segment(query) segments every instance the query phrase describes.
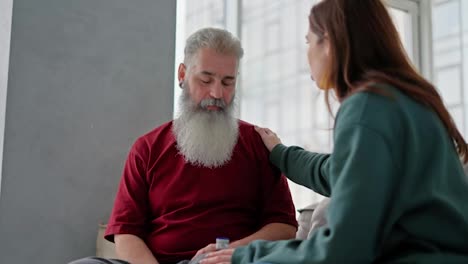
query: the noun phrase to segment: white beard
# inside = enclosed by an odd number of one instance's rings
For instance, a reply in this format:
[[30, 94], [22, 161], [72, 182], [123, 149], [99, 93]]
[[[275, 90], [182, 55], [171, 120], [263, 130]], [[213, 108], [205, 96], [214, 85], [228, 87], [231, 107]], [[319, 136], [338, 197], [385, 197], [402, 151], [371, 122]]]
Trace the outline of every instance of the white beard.
[[202, 166], [210, 168], [220, 167], [225, 164], [231, 159], [234, 147], [238, 139], [238, 132], [239, 128], [237, 119], [233, 117], [234, 107], [233, 101], [221, 111], [211, 111], [205, 110], [200, 106], [195, 105], [192, 101], [188, 92], [188, 87], [185, 87], [179, 100], [180, 108], [179, 117], [173, 121], [173, 132], [176, 138], [179, 153], [184, 156], [186, 161], [196, 166]]

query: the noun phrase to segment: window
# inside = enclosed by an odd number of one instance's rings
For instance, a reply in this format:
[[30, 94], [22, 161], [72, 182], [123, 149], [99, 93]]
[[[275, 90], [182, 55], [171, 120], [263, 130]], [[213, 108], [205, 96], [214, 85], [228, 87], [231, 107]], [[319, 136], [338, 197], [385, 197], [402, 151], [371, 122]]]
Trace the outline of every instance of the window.
[[409, 57], [412, 61], [416, 68], [420, 68], [420, 54], [419, 33], [420, 29], [419, 24], [419, 7], [417, 1], [405, 0], [391, 0], [387, 2], [389, 7], [390, 15], [391, 15], [399, 33], [404, 47]]
[[[308, 16], [310, 8], [316, 1], [312, 0], [307, 1], [257, 0], [243, 1], [241, 25], [242, 31], [242, 39], [246, 52], [245, 56], [242, 62], [240, 113], [241, 118], [250, 122], [271, 128], [279, 134], [286, 145], [298, 145], [313, 151], [330, 152], [332, 145], [331, 137], [333, 122], [326, 107], [323, 94], [310, 79], [310, 75], [306, 57], [306, 45], [304, 41], [304, 37], [308, 30]], [[417, 62], [417, 39], [413, 33], [415, 30], [417, 6], [414, 2], [405, 2], [399, 1], [392, 4], [391, 13], [403, 38], [403, 42], [408, 51], [409, 56]], [[296, 207], [301, 208], [314, 201], [319, 200], [320, 196], [303, 187], [290, 182], [291, 189]]]
[[178, 82], [177, 75], [177, 70], [179, 65], [183, 60], [183, 49], [185, 44], [184, 42], [190, 34], [203, 27], [211, 27], [226, 28], [226, 9], [228, 5], [226, 4], [227, 0], [199, 0], [195, 1], [181, 0], [177, 0], [177, 14], [176, 37], [176, 54], [174, 86], [175, 87], [174, 96], [174, 114], [178, 113], [178, 99], [181, 93]]
[[[241, 64], [241, 73], [238, 85], [239, 114], [240, 118], [252, 123], [269, 127], [278, 133], [285, 144], [302, 146], [311, 151], [330, 152], [332, 147], [331, 132], [333, 121], [327, 110], [322, 93], [311, 80], [306, 57], [306, 46], [304, 37], [308, 29], [308, 13], [316, 0], [299, 0], [295, 1], [277, 0], [206, 0], [198, 1], [178, 0], [179, 9], [178, 22], [178, 57], [177, 64], [181, 61], [180, 53], [183, 47], [183, 40], [196, 29], [206, 26], [214, 26], [226, 28], [241, 38], [246, 53]], [[461, 19], [461, 10], [468, 14], [468, 1], [452, 0], [431, 0], [434, 7], [434, 35], [434, 50], [441, 53], [434, 56], [434, 78], [441, 88], [445, 100], [450, 103], [450, 109], [458, 123], [465, 121], [464, 97], [467, 93], [463, 93], [463, 76], [468, 76], [467, 70], [462, 67], [461, 60], [467, 61], [467, 33], [464, 34], [464, 53], [462, 47], [462, 27], [467, 32], [468, 22]], [[415, 0], [387, 0], [392, 17], [402, 38], [403, 44], [412, 62], [428, 79], [432, 78], [432, 55], [430, 32], [430, 14], [431, 2]], [[319, 195], [305, 188], [289, 182], [296, 207], [300, 208], [320, 199]]]
[[[241, 23], [242, 33], [241, 37], [246, 52], [242, 64], [240, 94], [240, 117], [252, 123], [268, 127], [277, 132], [286, 145], [299, 145], [311, 150], [329, 152], [331, 148], [331, 133], [332, 121], [325, 106], [323, 95], [311, 80], [307, 62], [305, 36], [308, 30], [308, 15], [311, 7], [316, 1], [249, 0], [243, 2]], [[296, 208], [301, 208], [320, 198], [317, 194], [290, 181], [290, 186]]]
[[466, 78], [468, 75], [468, 19], [462, 17], [462, 13], [468, 14], [468, 5], [467, 1], [455, 0], [432, 0], [432, 25], [433, 63], [434, 83], [442, 95], [444, 102], [447, 106], [458, 127], [466, 137], [468, 134], [467, 126], [468, 118], [466, 104], [468, 97], [468, 86]]

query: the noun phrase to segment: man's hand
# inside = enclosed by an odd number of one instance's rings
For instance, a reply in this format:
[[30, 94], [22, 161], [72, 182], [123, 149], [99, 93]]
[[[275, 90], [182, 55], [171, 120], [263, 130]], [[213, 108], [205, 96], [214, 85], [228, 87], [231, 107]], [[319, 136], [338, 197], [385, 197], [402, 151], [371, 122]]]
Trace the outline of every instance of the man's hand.
[[256, 126], [255, 125], [255, 129], [257, 132], [261, 137], [265, 145], [270, 152], [275, 146], [281, 143], [281, 141], [278, 136], [274, 132], [267, 128], [263, 128]]
[[214, 252], [208, 253], [205, 258], [200, 261], [200, 264], [230, 264], [231, 262], [232, 256], [235, 249], [231, 248], [233, 249], [227, 249], [221, 250]]
[[198, 255], [203, 254], [209, 253], [211, 252], [215, 252], [216, 250], [216, 244], [214, 243], [212, 243], [203, 248], [197, 251], [197, 252], [193, 258], [192, 259], [192, 260], [198, 256]]

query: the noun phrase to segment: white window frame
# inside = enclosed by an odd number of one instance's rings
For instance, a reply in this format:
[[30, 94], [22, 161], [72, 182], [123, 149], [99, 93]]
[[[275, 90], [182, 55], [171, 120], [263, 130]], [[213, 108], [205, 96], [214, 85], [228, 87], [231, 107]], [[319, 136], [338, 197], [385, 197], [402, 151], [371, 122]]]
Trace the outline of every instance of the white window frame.
[[412, 20], [413, 52], [414, 59], [416, 66], [426, 79], [433, 81], [432, 48], [432, 40], [431, 1], [425, 0], [387, 0], [386, 3], [390, 7], [404, 11], [411, 15]]

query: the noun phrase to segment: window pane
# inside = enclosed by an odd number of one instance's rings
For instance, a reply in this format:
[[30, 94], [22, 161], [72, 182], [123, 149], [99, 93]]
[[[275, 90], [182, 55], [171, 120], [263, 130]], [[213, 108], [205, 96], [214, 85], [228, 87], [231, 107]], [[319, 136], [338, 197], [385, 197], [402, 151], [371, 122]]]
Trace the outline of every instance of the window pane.
[[208, 26], [224, 28], [225, 27], [224, 0], [200, 0], [194, 1], [182, 0], [178, 1], [185, 1], [186, 9], [186, 13], [185, 17], [186, 21], [186, 35], [187, 37], [192, 33], [198, 29], [204, 27]]
[[459, 67], [451, 67], [439, 69], [435, 74], [435, 82], [436, 86], [439, 90], [445, 103], [449, 105], [460, 104], [462, 103], [461, 84], [460, 79], [461, 81], [461, 73]]
[[463, 131], [464, 129], [464, 110], [462, 106], [457, 106], [459, 107], [455, 107], [449, 108], [449, 111], [457, 126], [457, 128]]
[[[176, 46], [175, 63], [175, 72], [177, 71], [178, 66], [183, 60], [183, 50], [187, 37], [198, 29], [205, 27], [213, 27], [224, 28], [226, 27], [225, 2], [227, 0], [200, 0], [196, 1], [184, 0], [177, 0]], [[174, 116], [176, 116], [179, 110], [178, 99], [181, 93], [181, 89], [179, 87], [177, 82], [175, 81], [174, 94]], [[176, 73], [175, 73], [175, 79], [177, 81]]]
[[[297, 133], [301, 127], [311, 128], [312, 112], [314, 100], [310, 100], [312, 90], [316, 88], [308, 76], [308, 68], [306, 58], [306, 48], [304, 37], [307, 32], [308, 14], [310, 8], [315, 1], [298, 1], [292, 2], [281, 0], [270, 0], [266, 1], [257, 0], [253, 1], [243, 1], [242, 14], [242, 39], [247, 45], [241, 73], [242, 88], [241, 109], [244, 102], [255, 100], [259, 102], [274, 101], [280, 105], [281, 123], [277, 124], [269, 123], [264, 114], [264, 119], [260, 121], [260, 125], [268, 126], [278, 131], [284, 131], [288, 133]], [[242, 111], [242, 118], [249, 121], [254, 114], [248, 111]], [[307, 82], [302, 82], [302, 72], [306, 72]], [[263, 92], [254, 94], [251, 89], [260, 90]], [[252, 85], [260, 86], [252, 89]], [[307, 94], [303, 97], [298, 95]], [[297, 120], [308, 120], [303, 122]], [[304, 92], [307, 88], [308, 92]]]
[[460, 26], [459, 9], [460, 8], [458, 0], [451, 0], [443, 2], [437, 3], [439, 1], [435, 1], [433, 5], [433, 11], [432, 15], [433, 19], [433, 38], [436, 39], [444, 38], [445, 37], [458, 34], [460, 30]]
[[[247, 44], [241, 75], [242, 79], [241, 118], [259, 125], [269, 127], [277, 132], [285, 144], [302, 146], [316, 150], [329, 150], [331, 130], [316, 130], [315, 121], [318, 115], [327, 128], [330, 118], [322, 101], [318, 104], [317, 95], [319, 91], [311, 80], [306, 57], [306, 49], [305, 38], [308, 28], [308, 13], [314, 1], [294, 1], [274, 0], [258, 1], [243, 1], [242, 38], [243, 42]], [[309, 190], [290, 182], [295, 205], [299, 208], [309, 204], [319, 197]], [[252, 112], [254, 107], [248, 106], [248, 111], [243, 105], [251, 105], [253, 101], [263, 106], [264, 115]], [[261, 93], [252, 93], [252, 89], [261, 90]], [[259, 85], [253, 89], [252, 85]]]
[[433, 63], [434, 83], [440, 92], [443, 99], [462, 133], [466, 136], [467, 132], [465, 129], [465, 103], [467, 99], [468, 88], [465, 76], [467, 72], [463, 73], [462, 69], [466, 69], [467, 61], [463, 56], [468, 50], [462, 46], [463, 38], [467, 37], [466, 29], [462, 30], [463, 24], [460, 16], [461, 12], [460, 8], [466, 9], [467, 1], [453, 0], [447, 0], [443, 1], [437, 0], [432, 0], [432, 6], [433, 52]]
[[413, 50], [413, 41], [412, 22], [412, 18], [410, 14], [406, 11], [394, 8], [389, 8], [390, 14], [399, 33], [404, 47], [408, 55], [408, 57], [414, 61]]

